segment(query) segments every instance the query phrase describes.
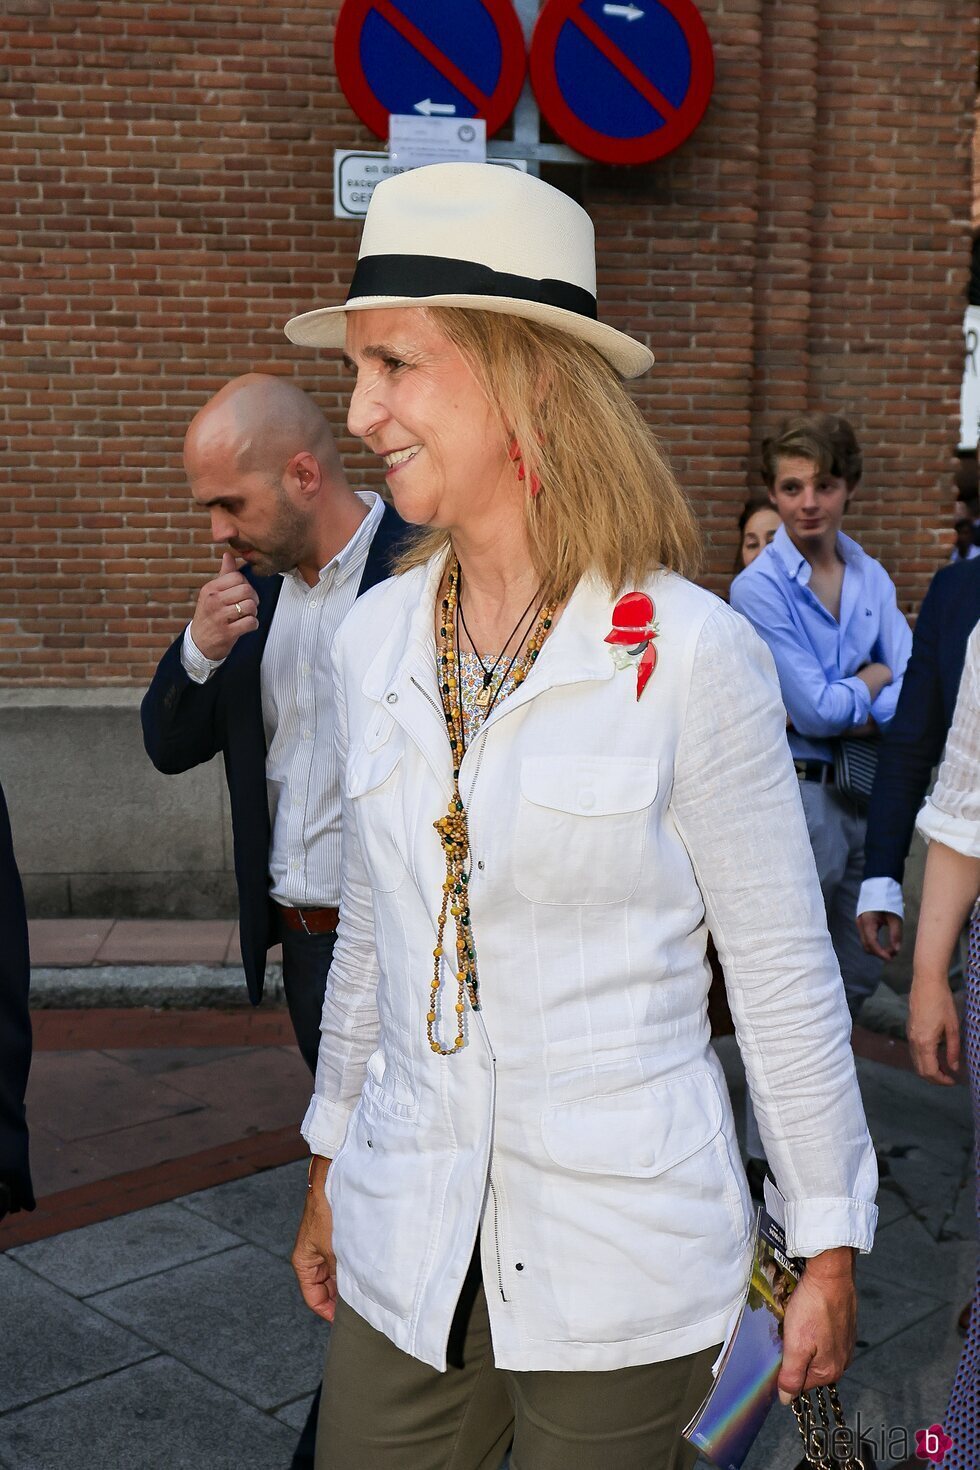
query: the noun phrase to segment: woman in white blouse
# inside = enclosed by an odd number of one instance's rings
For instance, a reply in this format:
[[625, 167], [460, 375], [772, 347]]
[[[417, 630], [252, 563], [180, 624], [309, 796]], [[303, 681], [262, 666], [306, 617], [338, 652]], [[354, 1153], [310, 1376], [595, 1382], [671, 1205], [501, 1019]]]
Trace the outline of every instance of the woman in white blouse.
[[292, 341], [344, 348], [353, 380], [348, 426], [384, 462], [395, 509], [421, 532], [397, 575], [362, 598], [334, 641], [336, 724], [342, 773], [344, 862], [340, 931], [326, 992], [316, 1090], [303, 1128], [314, 1158], [293, 1262], [308, 1305], [333, 1323], [317, 1437], [317, 1463], [333, 1470], [496, 1470], [509, 1439], [521, 1470], [683, 1470], [696, 1458], [679, 1433], [710, 1380], [710, 1367], [748, 1276], [753, 1224], [723, 1073], [708, 1041], [706, 929], [716, 938], [768, 1157], [787, 1201], [788, 1247], [809, 1260], [785, 1316], [783, 1392], [831, 1380], [845, 1368], [854, 1337], [853, 1253], [872, 1244], [876, 1169], [855, 1079], [840, 973], [830, 944], [770, 654], [745, 621], [685, 577], [697, 557], [697, 527], [667, 463], [620, 381], [651, 366], [649, 349], [596, 319], [593, 226], [579, 205], [542, 181], [502, 167], [445, 163], [392, 177], [374, 192], [348, 301], [290, 322]]
[[[920, 1075], [939, 1085], [953, 1085], [961, 1060], [960, 1021], [948, 979], [949, 966], [964, 923], [972, 911], [967, 978], [967, 1058], [971, 1083], [975, 1136], [980, 1135], [980, 845], [980, 623], [970, 638], [952, 726], [938, 780], [916, 823], [929, 844], [915, 954], [909, 1017], [909, 1039], [914, 1062]], [[980, 1461], [980, 1315], [976, 1290], [966, 1340], [943, 1424], [954, 1443], [944, 1463], [953, 1470], [972, 1470]], [[977, 1214], [980, 1221], [980, 1191], [978, 1187]]]

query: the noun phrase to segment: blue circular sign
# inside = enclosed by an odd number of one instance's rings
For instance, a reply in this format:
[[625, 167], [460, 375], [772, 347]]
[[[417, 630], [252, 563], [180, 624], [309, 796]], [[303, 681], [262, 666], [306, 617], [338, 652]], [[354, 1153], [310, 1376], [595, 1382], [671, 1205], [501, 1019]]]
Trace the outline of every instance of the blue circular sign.
[[518, 98], [527, 67], [521, 26], [509, 0], [345, 0], [338, 18], [334, 49], [337, 75], [349, 103], [360, 118], [381, 138], [388, 138], [389, 114], [485, 118], [488, 136], [507, 120]]
[[626, 4], [603, 0], [546, 0], [533, 34], [530, 58], [531, 81], [542, 113], [563, 140], [588, 157], [605, 163], [632, 164], [647, 162], [671, 152], [687, 138], [703, 117], [713, 88], [714, 66], [710, 36], [692, 0], [629, 0]]

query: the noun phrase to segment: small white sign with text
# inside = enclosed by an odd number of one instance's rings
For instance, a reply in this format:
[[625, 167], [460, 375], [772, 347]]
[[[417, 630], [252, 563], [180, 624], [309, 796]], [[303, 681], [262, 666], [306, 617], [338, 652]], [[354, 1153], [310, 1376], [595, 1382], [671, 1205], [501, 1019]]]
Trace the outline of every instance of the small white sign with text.
[[442, 162], [486, 162], [486, 121], [481, 118], [458, 119], [437, 114], [436, 104], [429, 102], [424, 112], [421, 104], [417, 104], [418, 113], [405, 115], [393, 114], [389, 115], [389, 156], [404, 169]]
[[[334, 214], [336, 218], [363, 219], [375, 187], [383, 180], [406, 171], [411, 165], [396, 162], [387, 152], [337, 149], [334, 154]], [[510, 167], [527, 172], [526, 160], [516, 159], [490, 158], [485, 162]]]

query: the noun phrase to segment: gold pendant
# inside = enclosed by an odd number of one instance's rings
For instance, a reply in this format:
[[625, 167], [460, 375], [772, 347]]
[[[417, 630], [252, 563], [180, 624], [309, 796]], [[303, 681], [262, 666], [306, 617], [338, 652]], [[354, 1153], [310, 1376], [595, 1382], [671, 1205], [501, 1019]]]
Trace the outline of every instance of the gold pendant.
[[485, 710], [490, 703], [491, 695], [491, 691], [488, 684], [477, 693], [475, 701], [477, 705], [480, 709]]

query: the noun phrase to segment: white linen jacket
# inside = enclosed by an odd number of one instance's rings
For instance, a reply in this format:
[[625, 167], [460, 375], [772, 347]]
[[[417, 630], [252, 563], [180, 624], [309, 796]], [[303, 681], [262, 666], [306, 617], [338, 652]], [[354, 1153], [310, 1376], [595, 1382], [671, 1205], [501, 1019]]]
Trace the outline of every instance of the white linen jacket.
[[[670, 573], [647, 583], [659, 619], [658, 664], [639, 702], [635, 669], [617, 670], [605, 641], [615, 599], [589, 578], [579, 584], [525, 683], [494, 710], [463, 758], [459, 785], [468, 813], [471, 853], [470, 900], [482, 1009], [466, 1013], [466, 1047], [447, 1059], [430, 1052], [425, 1022], [445, 864], [433, 822], [445, 813], [452, 789], [449, 746], [436, 681], [433, 612], [441, 561], [381, 584], [358, 600], [335, 639], [334, 662], [343, 793], [345, 858], [340, 927], [324, 1005], [318, 1076], [303, 1132], [313, 1151], [333, 1159], [328, 1175], [340, 1296], [407, 1353], [443, 1370], [449, 1326], [478, 1233], [496, 1364], [515, 1370], [609, 1369], [673, 1358], [719, 1343], [747, 1278], [752, 1220], [723, 1072], [709, 1044], [705, 944], [709, 924], [727, 975], [732, 1010], [768, 1157], [788, 1204], [789, 1248], [806, 1256], [839, 1244], [871, 1249], [877, 1176], [849, 1047], [849, 1022], [805, 825], [771, 655], [746, 621], [712, 596]], [[451, 968], [445, 976], [443, 1035], [454, 1036], [456, 985]]]

